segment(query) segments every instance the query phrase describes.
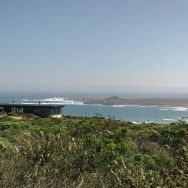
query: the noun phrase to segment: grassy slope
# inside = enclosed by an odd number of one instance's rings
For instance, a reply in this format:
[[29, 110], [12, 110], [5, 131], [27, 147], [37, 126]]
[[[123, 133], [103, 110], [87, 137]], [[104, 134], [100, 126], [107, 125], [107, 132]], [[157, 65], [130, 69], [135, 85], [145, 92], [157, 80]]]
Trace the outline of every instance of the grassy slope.
[[188, 187], [188, 125], [184, 122], [179, 122], [167, 125], [150, 124], [135, 125], [130, 123], [99, 118], [66, 117], [58, 119], [51, 119], [53, 118], [43, 119], [29, 115], [23, 115], [23, 119], [13, 119], [10, 117], [0, 117], [0, 187], [92, 187], [158, 187]]

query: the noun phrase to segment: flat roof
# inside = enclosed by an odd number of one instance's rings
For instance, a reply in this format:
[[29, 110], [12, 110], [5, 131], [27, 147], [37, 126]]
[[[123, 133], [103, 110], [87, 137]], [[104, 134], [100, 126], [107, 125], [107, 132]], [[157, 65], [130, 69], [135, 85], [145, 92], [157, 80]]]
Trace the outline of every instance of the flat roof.
[[15, 104], [3, 103], [5, 104], [0, 103], [0, 107], [16, 107], [23, 108], [21, 107], [26, 108], [60, 108], [64, 107], [64, 105], [60, 105], [46, 104]]

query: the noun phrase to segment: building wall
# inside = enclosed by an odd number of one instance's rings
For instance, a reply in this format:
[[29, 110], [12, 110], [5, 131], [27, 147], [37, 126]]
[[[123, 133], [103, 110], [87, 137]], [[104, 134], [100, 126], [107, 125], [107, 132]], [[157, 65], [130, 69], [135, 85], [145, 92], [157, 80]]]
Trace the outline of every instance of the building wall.
[[32, 114], [42, 117], [45, 117], [43, 118], [51, 116], [54, 117], [61, 117], [62, 115], [62, 108], [54, 107], [56, 108], [51, 107], [53, 108], [45, 108], [45, 107], [43, 108], [39, 107], [41, 108], [32, 107], [34, 108], [30, 107], [16, 107], [6, 106], [8, 107], [4, 107], [3, 110], [7, 113], [11, 112], [14, 113], [22, 113], [20, 112]]

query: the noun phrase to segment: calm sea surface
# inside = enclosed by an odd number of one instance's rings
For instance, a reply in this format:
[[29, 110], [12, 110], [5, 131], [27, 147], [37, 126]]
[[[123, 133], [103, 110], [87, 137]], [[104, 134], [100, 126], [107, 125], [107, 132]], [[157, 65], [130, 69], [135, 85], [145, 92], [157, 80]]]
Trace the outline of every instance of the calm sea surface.
[[[111, 95], [105, 96], [105, 94], [101, 95], [92, 95], [76, 94], [56, 94], [43, 93], [39, 94], [25, 93], [0, 93], [0, 103], [10, 103], [14, 100], [14, 103], [33, 104], [37, 104], [39, 100], [42, 104], [64, 104], [63, 113], [64, 115], [83, 116], [90, 116], [88, 117], [97, 116], [101, 116], [107, 118], [135, 122], [146, 122], [167, 123], [172, 122], [180, 120], [188, 120], [188, 109], [180, 107], [173, 107], [151, 106], [134, 106], [116, 105], [112, 106], [96, 105], [84, 105], [81, 101], [77, 102], [74, 98], [90, 97], [94, 98], [94, 96], [102, 98], [104, 97], [108, 97]], [[127, 96], [123, 95], [128, 98], [128, 93]]]

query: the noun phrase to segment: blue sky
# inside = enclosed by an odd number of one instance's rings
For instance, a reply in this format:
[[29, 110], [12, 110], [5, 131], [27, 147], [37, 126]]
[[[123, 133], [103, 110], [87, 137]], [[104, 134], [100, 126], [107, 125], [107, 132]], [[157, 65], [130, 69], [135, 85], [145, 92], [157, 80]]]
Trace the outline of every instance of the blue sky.
[[188, 77], [188, 1], [184, 0], [117, 0], [68, 0], [39, 0], [5, 0], [7, 1], [0, 0], [0, 91], [49, 91], [89, 91], [148, 92], [188, 92], [188, 87], [187, 83]]

